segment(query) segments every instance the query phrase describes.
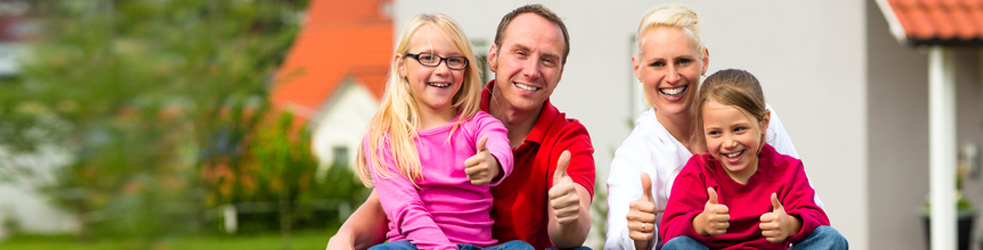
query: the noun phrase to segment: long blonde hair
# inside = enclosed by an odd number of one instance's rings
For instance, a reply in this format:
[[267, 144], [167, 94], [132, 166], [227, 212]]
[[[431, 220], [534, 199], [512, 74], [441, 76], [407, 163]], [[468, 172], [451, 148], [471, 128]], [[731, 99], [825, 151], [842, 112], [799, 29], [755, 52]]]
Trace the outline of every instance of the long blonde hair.
[[[386, 145], [385, 140], [388, 137], [388, 146], [398, 171], [416, 185], [417, 180], [423, 180], [421, 165], [415, 142], [418, 138], [417, 129], [420, 123], [420, 112], [410, 88], [408, 79], [399, 75], [397, 69], [399, 63], [393, 62], [390, 67], [386, 89], [381, 101], [380, 108], [373, 117], [365, 134], [368, 138], [372, 169], [386, 179], [394, 176], [386, 166], [382, 165], [378, 154], [381, 145]], [[418, 30], [427, 26], [441, 29], [451, 37], [447, 37], [468, 60], [468, 65], [465, 71], [461, 89], [454, 95], [451, 106], [461, 114], [451, 129], [456, 129], [459, 124], [472, 118], [480, 109], [480, 101], [481, 77], [470, 42], [454, 20], [443, 14], [418, 14], [408, 21], [400, 34], [399, 39], [394, 51], [396, 55], [404, 55], [408, 52], [410, 40]], [[365, 145], [360, 145], [357, 155], [356, 165], [362, 182], [368, 187], [372, 187], [371, 174], [365, 153]], [[403, 56], [402, 61], [409, 57]]]

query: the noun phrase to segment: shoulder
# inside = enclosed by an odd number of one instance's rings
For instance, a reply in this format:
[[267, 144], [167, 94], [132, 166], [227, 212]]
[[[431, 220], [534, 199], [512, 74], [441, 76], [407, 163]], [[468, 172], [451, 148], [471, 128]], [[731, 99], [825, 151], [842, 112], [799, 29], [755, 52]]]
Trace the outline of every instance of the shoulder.
[[779, 153], [774, 147], [766, 143], [763, 147], [760, 154], [759, 161], [761, 165], [772, 169], [773, 176], [779, 176], [786, 175], [789, 173], [794, 173], [795, 171], [799, 171], [804, 168], [802, 162], [800, 159], [787, 155]]

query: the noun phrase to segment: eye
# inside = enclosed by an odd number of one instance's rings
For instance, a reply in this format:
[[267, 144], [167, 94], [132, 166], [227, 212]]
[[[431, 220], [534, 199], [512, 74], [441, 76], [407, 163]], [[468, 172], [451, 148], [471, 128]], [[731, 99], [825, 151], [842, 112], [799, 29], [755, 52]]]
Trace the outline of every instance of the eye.
[[737, 127], [733, 129], [735, 133], [740, 133], [745, 131], [749, 128], [745, 127]]
[[447, 59], [448, 62], [452, 64], [462, 64], [466, 62], [467, 61], [465, 58], [461, 57], [451, 57]]
[[425, 53], [420, 53], [420, 55], [416, 57], [422, 62], [427, 63], [431, 63], [436, 60], [437, 60], [437, 57], [433, 55], [435, 54]]
[[665, 62], [661, 61], [657, 61], [652, 63], [649, 65], [652, 67], [663, 67], [665, 66]]
[[543, 64], [548, 67], [554, 67], [556, 65], [555, 60], [556, 59], [543, 59]]
[[678, 61], [679, 64], [684, 65], [691, 63], [692, 63], [693, 60], [687, 58], [683, 58]]
[[706, 134], [710, 136], [717, 136], [721, 134], [719, 131], [713, 130], [711, 131], [707, 131], [707, 133]]

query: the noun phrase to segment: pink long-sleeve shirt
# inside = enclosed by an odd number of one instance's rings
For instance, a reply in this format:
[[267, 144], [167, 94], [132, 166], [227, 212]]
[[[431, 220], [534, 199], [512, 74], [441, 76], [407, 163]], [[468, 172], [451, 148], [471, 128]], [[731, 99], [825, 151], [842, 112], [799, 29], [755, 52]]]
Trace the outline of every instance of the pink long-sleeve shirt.
[[[420, 249], [458, 249], [457, 244], [470, 244], [484, 248], [496, 244], [491, 232], [493, 222], [489, 215], [493, 202], [489, 187], [496, 185], [512, 172], [513, 157], [507, 136], [507, 131], [501, 122], [485, 112], [478, 112], [474, 117], [463, 123], [451, 133], [456, 117], [449, 123], [436, 128], [417, 131], [419, 137], [416, 143], [424, 179], [417, 182], [418, 188], [396, 169], [387, 138], [377, 150], [380, 163], [385, 165], [396, 176], [384, 178], [370, 166], [374, 187], [389, 221], [387, 235], [388, 241], [409, 240]], [[477, 141], [484, 135], [489, 136], [486, 146], [501, 166], [503, 177], [488, 185], [472, 185], [465, 172], [465, 160], [477, 153]], [[363, 152], [366, 157], [371, 157], [369, 138], [365, 137], [363, 141]], [[372, 159], [366, 159], [369, 165], [373, 164]]]

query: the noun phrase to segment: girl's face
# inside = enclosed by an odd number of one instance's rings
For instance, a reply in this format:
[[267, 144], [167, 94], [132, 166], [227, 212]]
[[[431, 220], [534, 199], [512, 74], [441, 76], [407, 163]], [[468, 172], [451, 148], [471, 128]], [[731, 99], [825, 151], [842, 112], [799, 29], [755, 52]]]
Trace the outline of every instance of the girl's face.
[[706, 72], [709, 57], [700, 57], [701, 52], [694, 46], [692, 41], [685, 31], [679, 28], [663, 27], [649, 28], [639, 39], [644, 39], [641, 54], [632, 58], [634, 72], [643, 85], [645, 93], [657, 111], [670, 115], [687, 114], [691, 107], [696, 96], [701, 74]]
[[703, 107], [703, 127], [709, 153], [720, 162], [724, 169], [732, 178], [741, 177], [745, 180], [758, 169], [758, 151], [762, 146], [767, 121], [758, 121], [748, 112], [735, 106], [722, 104], [711, 97]]
[[[452, 102], [454, 97], [461, 88], [466, 69], [450, 69], [447, 64], [454, 62], [451, 66], [459, 65], [461, 60], [467, 61], [464, 56], [451, 41], [448, 34], [441, 29], [433, 26], [423, 26], [410, 38], [407, 54], [419, 54], [417, 59], [410, 56], [399, 54], [395, 59], [398, 64], [398, 73], [408, 79], [411, 91], [419, 108], [435, 111], [452, 111]], [[424, 66], [421, 61], [426, 62], [428, 56], [436, 56], [428, 58], [438, 61], [436, 66]]]

